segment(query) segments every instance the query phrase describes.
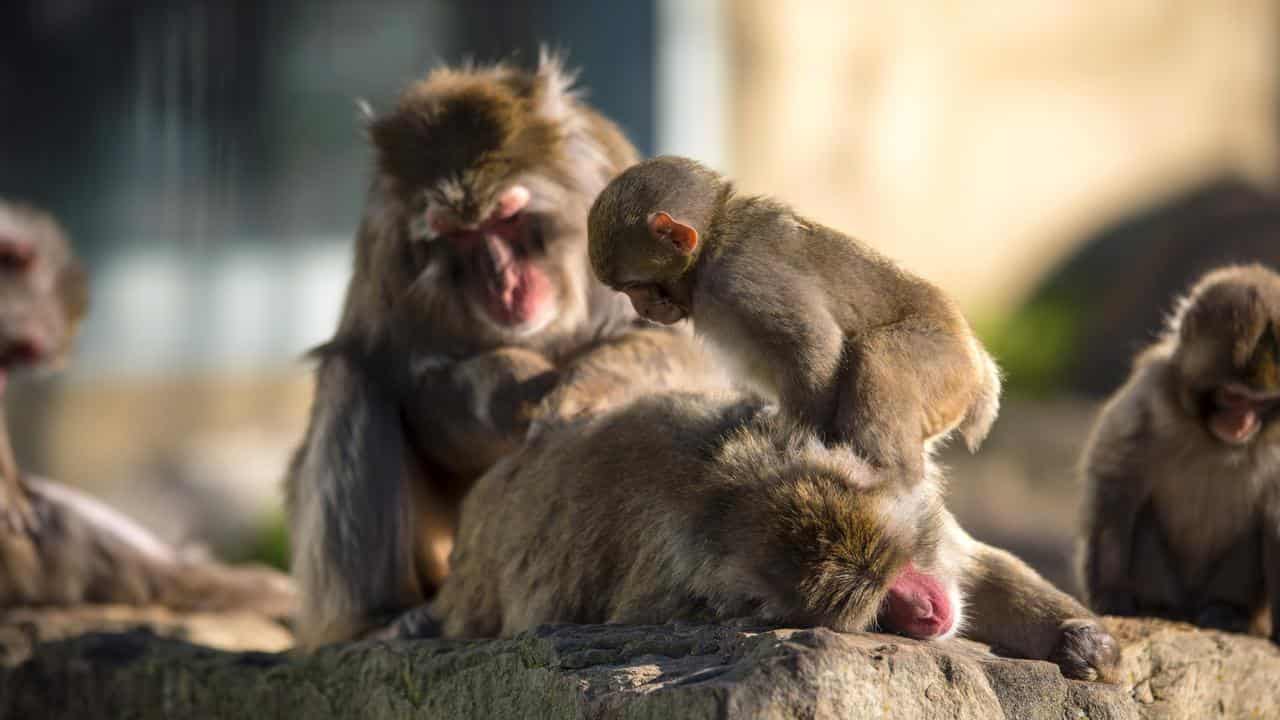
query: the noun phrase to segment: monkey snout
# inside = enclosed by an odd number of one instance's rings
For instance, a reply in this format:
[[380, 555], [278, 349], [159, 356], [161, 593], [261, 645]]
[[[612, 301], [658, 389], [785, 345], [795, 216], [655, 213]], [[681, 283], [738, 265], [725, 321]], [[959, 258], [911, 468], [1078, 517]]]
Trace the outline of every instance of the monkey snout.
[[932, 576], [918, 570], [909, 563], [893, 581], [880, 616], [881, 623], [886, 629], [917, 639], [934, 639], [945, 635], [950, 632], [955, 621], [954, 609], [941, 582]]

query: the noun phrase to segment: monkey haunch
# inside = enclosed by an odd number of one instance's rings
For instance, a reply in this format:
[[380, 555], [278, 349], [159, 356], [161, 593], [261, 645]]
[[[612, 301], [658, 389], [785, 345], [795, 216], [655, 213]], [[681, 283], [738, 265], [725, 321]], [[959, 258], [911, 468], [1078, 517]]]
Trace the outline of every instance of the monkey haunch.
[[668, 325], [686, 317], [740, 369], [738, 375], [778, 397], [784, 410], [831, 438], [850, 441], [876, 467], [888, 468], [913, 481], [920, 477], [925, 444], [959, 427], [971, 449], [977, 448], [997, 416], [1000, 390], [999, 372], [952, 301], [936, 287], [908, 273], [851, 238], [798, 216], [788, 207], [767, 198], [737, 196], [730, 181], [689, 159], [665, 157], [639, 163], [615, 179], [596, 199], [589, 216], [590, 258], [596, 274], [604, 283], [627, 294], [640, 315]]
[[1017, 656], [1053, 660], [1072, 678], [1109, 677], [1118, 659], [1115, 643], [1088, 611], [1009, 554], [971, 539], [942, 505], [940, 484], [930, 468], [928, 479], [911, 487], [875, 481], [876, 472], [847, 447], [824, 447], [813, 434], [754, 401], [734, 395], [658, 394], [538, 437], [481, 478], [465, 501], [451, 574], [430, 606], [406, 615], [396, 629], [407, 635], [428, 628], [452, 637], [507, 635], [551, 622], [665, 623], [672, 620], [719, 621], [741, 618], [780, 624], [823, 625], [844, 631], [881, 628], [919, 638], [942, 638], [957, 632], [996, 645]]
[[[296, 598], [287, 576], [263, 567], [228, 567], [174, 550], [121, 514], [76, 490], [24, 475], [13, 458], [0, 407], [0, 501], [7, 527], [0, 531], [0, 606], [100, 603], [157, 604], [179, 610], [249, 609], [277, 617], [291, 614]], [[45, 212], [0, 201], [0, 401], [9, 372], [33, 368], [48, 369], [64, 364], [88, 304], [87, 278], [57, 222]]]
[[1270, 603], [1272, 639], [1280, 638], [1280, 422], [1280, 280], [1278, 274], [1259, 265], [1223, 268], [1205, 275], [1181, 303], [1162, 338], [1138, 357], [1128, 382], [1104, 405], [1083, 458], [1088, 490], [1082, 553], [1082, 577], [1091, 603], [1098, 611], [1113, 614], [1157, 614], [1233, 631], [1265, 626], [1261, 611]]
[[446, 574], [458, 504], [476, 476], [522, 444], [533, 420], [547, 426], [569, 415], [600, 409], [651, 386], [697, 382], [710, 371], [687, 336], [640, 327], [625, 301], [593, 279], [586, 260], [586, 213], [591, 201], [610, 178], [635, 159], [634, 150], [612, 124], [576, 100], [559, 65], [544, 57], [535, 73], [499, 66], [468, 70], [439, 69], [405, 92], [395, 110], [369, 124], [378, 169], [357, 241], [355, 266], [337, 334], [321, 351], [310, 429], [290, 468], [288, 487], [294, 570], [305, 600], [297, 630], [304, 646], [352, 638], [376, 624], [381, 615], [422, 603]]

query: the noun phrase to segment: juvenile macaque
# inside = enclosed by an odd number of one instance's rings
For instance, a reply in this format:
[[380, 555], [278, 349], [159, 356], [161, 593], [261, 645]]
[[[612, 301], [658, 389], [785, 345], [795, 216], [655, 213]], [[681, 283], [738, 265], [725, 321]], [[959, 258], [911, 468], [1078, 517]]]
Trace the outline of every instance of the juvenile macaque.
[[621, 297], [594, 281], [586, 261], [586, 213], [593, 198], [613, 176], [635, 160], [635, 151], [614, 125], [579, 101], [559, 63], [545, 56], [533, 73], [504, 65], [435, 71], [403, 93], [394, 111], [369, 121], [369, 133], [376, 156], [376, 174], [356, 242], [355, 265], [336, 337], [316, 353], [320, 362], [310, 428], [290, 467], [288, 486], [294, 572], [304, 597], [298, 635], [305, 646], [350, 639], [378, 625], [384, 617], [422, 603], [446, 574], [459, 503], [473, 481], [499, 458], [521, 446], [527, 434], [622, 401], [648, 387], [693, 382], [713, 370], [688, 336], [642, 325]]
[[1090, 603], [1099, 612], [1122, 615], [1144, 614], [1164, 616], [1233, 631], [1265, 628], [1268, 603], [1271, 639], [1280, 640], [1280, 464], [1280, 288], [1280, 275], [1260, 265], [1225, 267], [1205, 275], [1179, 305], [1162, 337], [1137, 357], [1131, 376], [1103, 408], [1083, 457], [1087, 494], [1081, 571]]
[[876, 467], [912, 482], [919, 481], [926, 447], [958, 427], [972, 451], [984, 440], [998, 412], [1000, 382], [998, 370], [953, 302], [940, 289], [912, 275], [849, 236], [803, 218], [779, 202], [764, 197], [736, 195], [731, 182], [693, 160], [665, 156], [633, 166], [610, 183], [593, 204], [588, 221], [590, 259], [596, 274], [606, 285], [627, 294], [639, 315], [666, 325], [690, 316], [696, 331], [716, 345], [738, 370], [734, 374], [778, 398], [783, 409], [827, 438], [849, 442]]
[[911, 487], [877, 481], [877, 472], [847, 446], [824, 446], [814, 434], [757, 401], [732, 394], [670, 393], [655, 395], [544, 433], [482, 477], [464, 502], [452, 573], [430, 605], [404, 615], [388, 635], [441, 634], [450, 637], [506, 636], [546, 623], [661, 623], [677, 620], [723, 622], [740, 619], [779, 625], [825, 625], [842, 632], [879, 628], [925, 640], [958, 634], [995, 645], [1013, 656], [1054, 661], [1073, 678], [1109, 679], [1118, 661], [1117, 645], [1093, 615], [1011, 555], [971, 539], [944, 508], [937, 471], [928, 466], [925, 480]]
[[[89, 603], [156, 604], [179, 610], [249, 609], [282, 618], [294, 611], [295, 595], [288, 577], [263, 567], [228, 567], [171, 548], [120, 513], [78, 491], [23, 474], [14, 458], [0, 411], [0, 496], [7, 524], [0, 532], [0, 607]], [[0, 401], [11, 372], [55, 368], [65, 363], [88, 303], [87, 278], [58, 224], [48, 213], [0, 201]]]

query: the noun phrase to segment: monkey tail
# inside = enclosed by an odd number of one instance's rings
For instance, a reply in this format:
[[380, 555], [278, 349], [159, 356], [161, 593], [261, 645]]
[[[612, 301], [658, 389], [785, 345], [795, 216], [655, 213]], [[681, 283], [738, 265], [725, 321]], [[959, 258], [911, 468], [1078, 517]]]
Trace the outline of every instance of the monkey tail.
[[960, 425], [960, 431], [970, 452], [976, 452], [989, 433], [999, 413], [1002, 382], [1000, 369], [994, 360], [976, 339], [970, 339], [972, 351], [977, 360], [981, 377], [974, 400], [970, 404]]

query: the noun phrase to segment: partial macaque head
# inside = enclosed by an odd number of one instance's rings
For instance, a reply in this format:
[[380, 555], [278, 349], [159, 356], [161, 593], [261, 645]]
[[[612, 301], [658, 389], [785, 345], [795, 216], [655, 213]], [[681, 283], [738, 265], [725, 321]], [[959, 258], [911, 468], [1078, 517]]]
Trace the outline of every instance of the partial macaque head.
[[74, 255], [62, 229], [53, 217], [42, 211], [0, 200], [0, 395], [9, 372], [24, 369], [53, 369], [61, 366], [69, 353], [80, 322], [87, 310], [88, 298], [86, 275]]
[[1280, 413], [1280, 275], [1260, 265], [1221, 268], [1206, 275], [1194, 287], [1175, 314], [1172, 326], [1178, 342], [1173, 360], [1178, 374], [1181, 406], [1201, 419], [1207, 432], [1226, 445], [1246, 446], [1260, 439], [1280, 439], [1280, 429], [1274, 421]]
[[677, 322], [690, 314], [692, 271], [705, 242], [712, 220], [732, 192], [731, 184], [719, 174], [688, 158], [665, 156], [635, 164], [612, 181], [595, 200], [588, 218], [589, 254], [594, 272], [601, 282], [628, 295], [637, 313], [649, 320], [665, 324]]
[[457, 316], [469, 325], [464, 334], [504, 342], [555, 328], [561, 318], [567, 326], [581, 321], [587, 300], [582, 253], [585, 231], [582, 225], [588, 203], [622, 163], [634, 158], [634, 152], [612, 126], [577, 101], [570, 77], [554, 58], [544, 57], [533, 73], [501, 65], [476, 69], [439, 69], [405, 91], [393, 112], [370, 121], [369, 134], [376, 152], [380, 181], [396, 233], [407, 247], [382, 249], [384, 263], [409, 266], [408, 286], [433, 318]]
[[[795, 443], [795, 434], [771, 447], [760, 443], [758, 433], [743, 433], [725, 444], [718, 472], [749, 478], [754, 474], [769, 473], [759, 492], [726, 499], [733, 507], [720, 508], [740, 532], [729, 532], [728, 561], [751, 569], [745, 581], [763, 600], [760, 615], [787, 624], [825, 626], [843, 632], [877, 629], [919, 639], [942, 639], [959, 631], [962, 597], [958, 579], [960, 570], [943, 563], [943, 506], [935, 485], [927, 482], [908, 490], [897, 484], [881, 482], [873, 468], [851, 451], [835, 450], [817, 442]], [[778, 457], [790, 458], [781, 468]]]

